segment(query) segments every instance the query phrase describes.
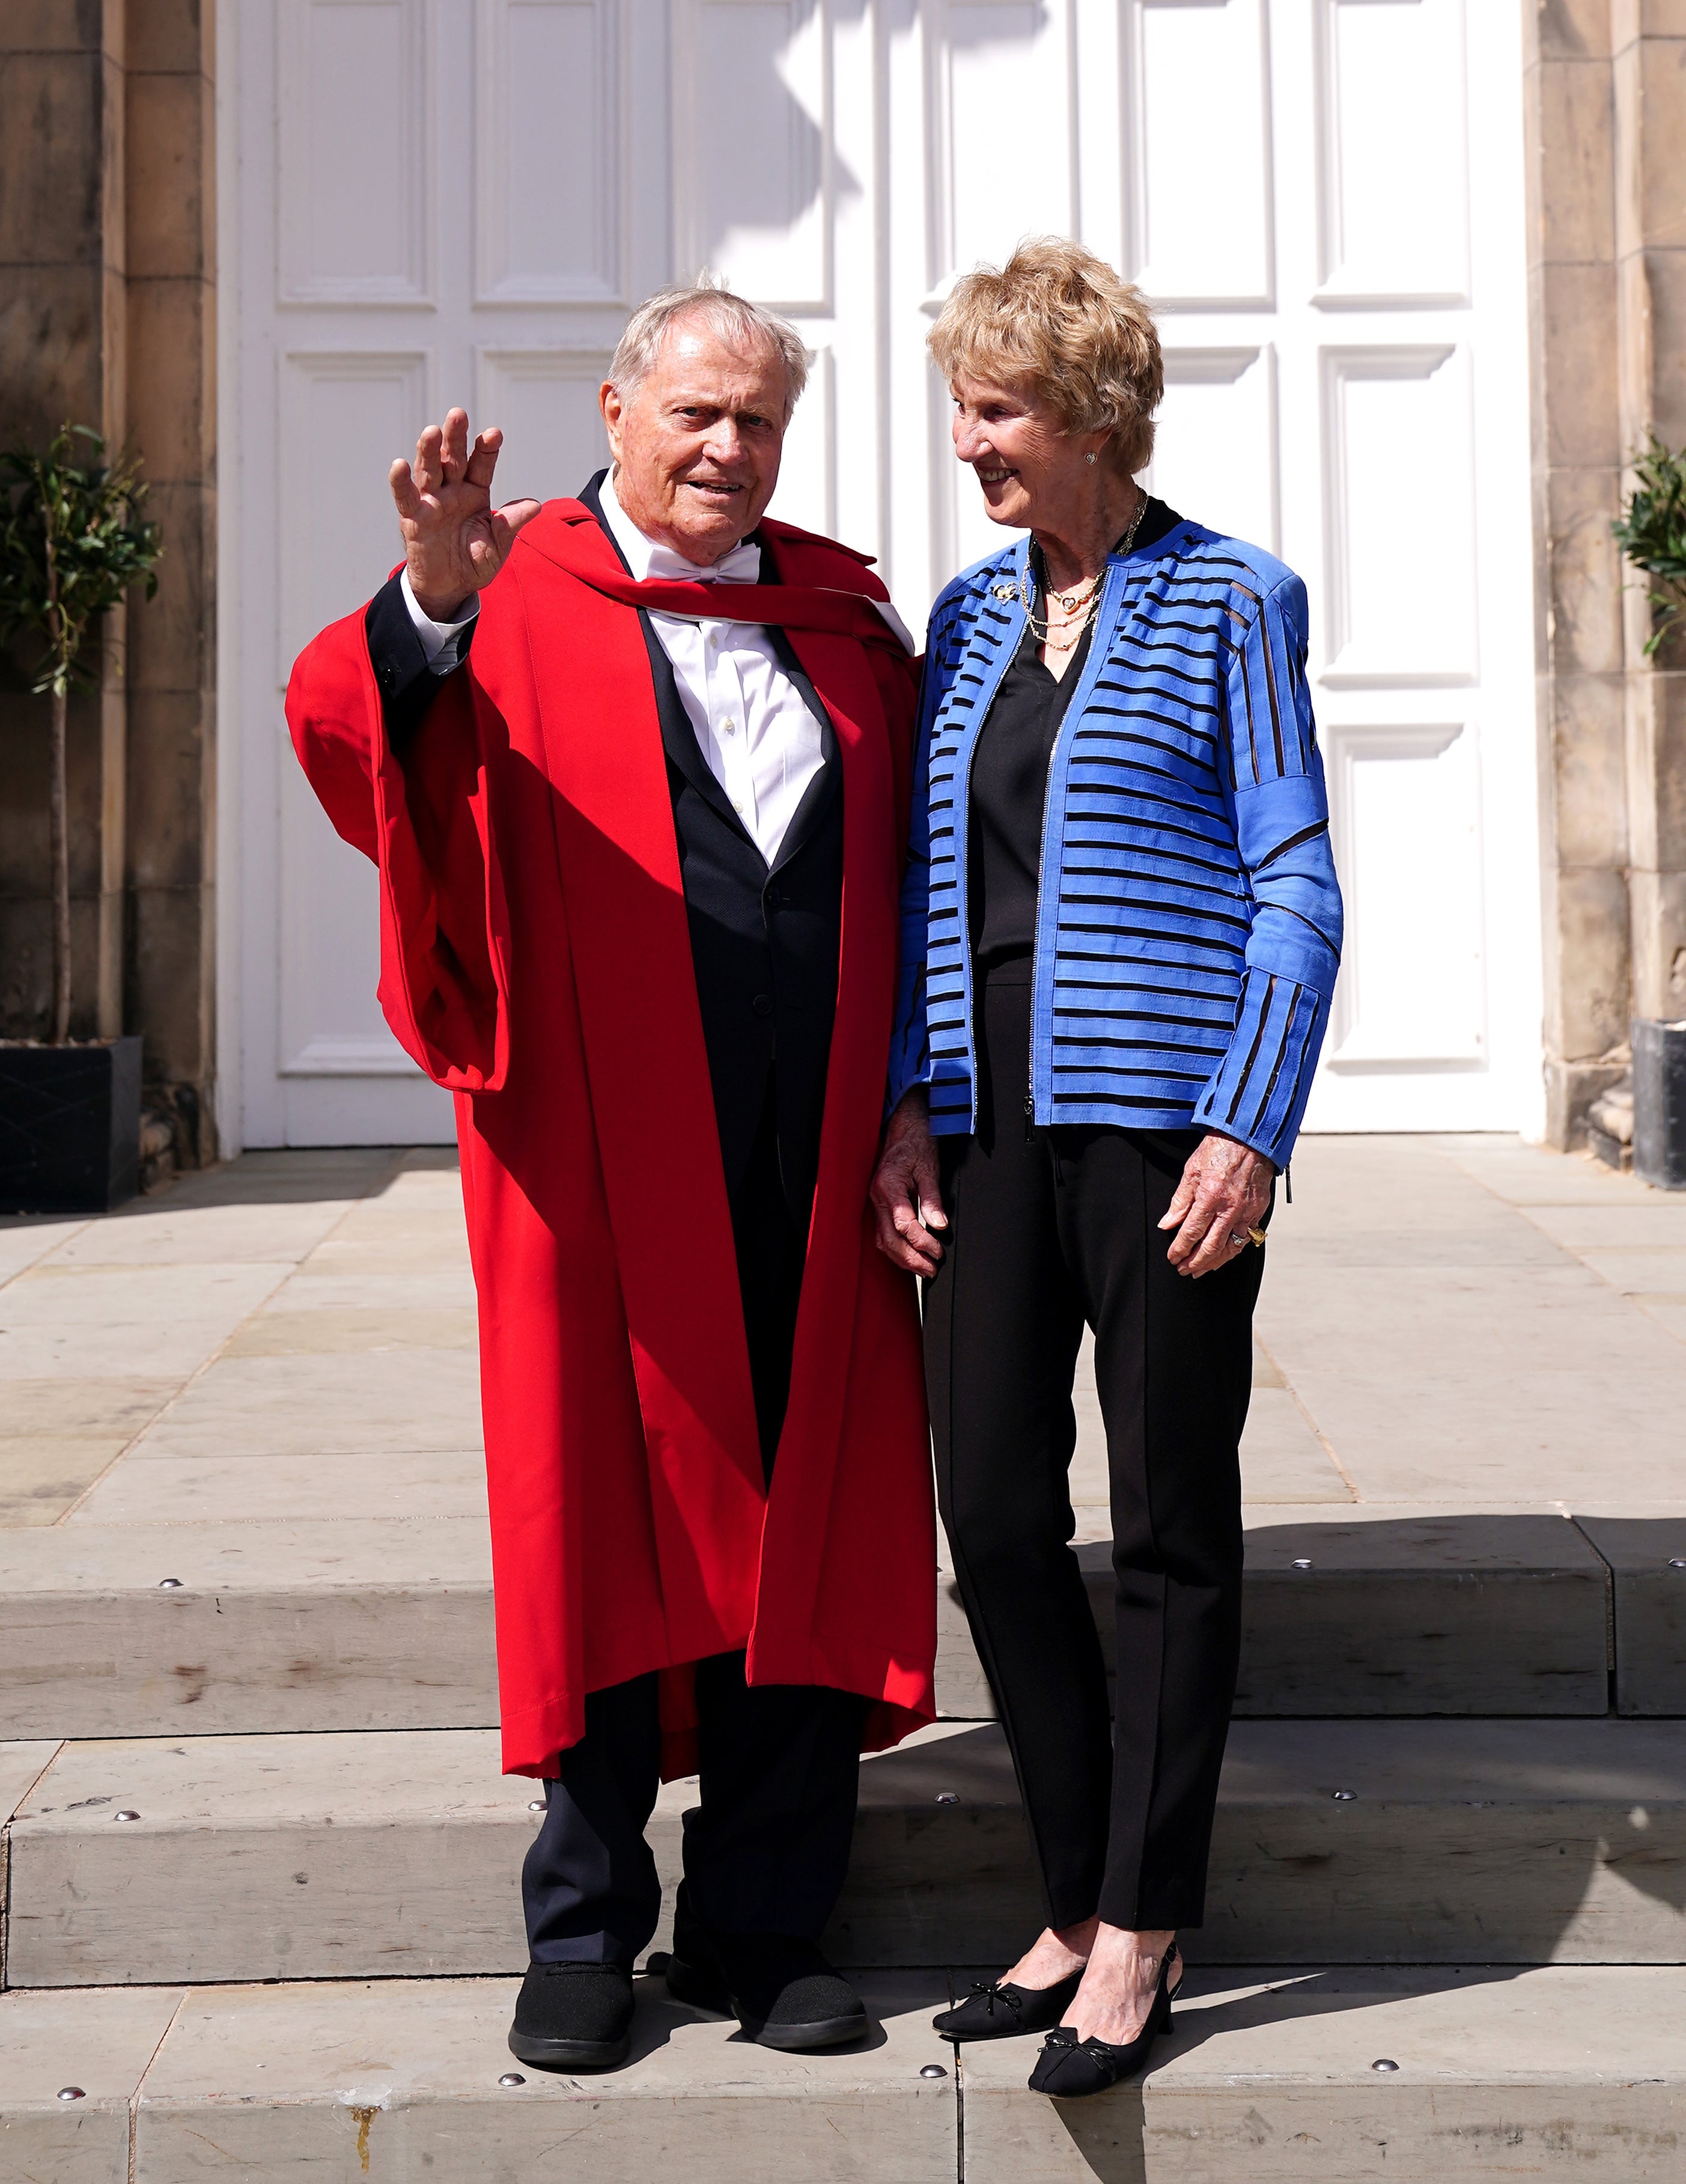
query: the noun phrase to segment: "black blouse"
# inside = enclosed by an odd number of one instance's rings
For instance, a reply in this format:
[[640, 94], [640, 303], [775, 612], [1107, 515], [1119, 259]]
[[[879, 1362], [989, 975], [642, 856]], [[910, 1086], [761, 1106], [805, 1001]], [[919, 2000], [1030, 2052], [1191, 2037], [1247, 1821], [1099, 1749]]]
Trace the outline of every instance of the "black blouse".
[[[1038, 641], [1030, 626], [1002, 678], [975, 746], [970, 777], [968, 857], [971, 936], [975, 962], [985, 968], [1032, 954], [1047, 780], [1053, 749], [1067, 705], [1082, 672], [1093, 631], [1090, 624], [1062, 677], [1056, 679], [1037, 657]], [[1166, 504], [1150, 498], [1134, 543], [1150, 546], [1182, 521]], [[1040, 555], [1033, 549], [1033, 565], [1040, 576]]]

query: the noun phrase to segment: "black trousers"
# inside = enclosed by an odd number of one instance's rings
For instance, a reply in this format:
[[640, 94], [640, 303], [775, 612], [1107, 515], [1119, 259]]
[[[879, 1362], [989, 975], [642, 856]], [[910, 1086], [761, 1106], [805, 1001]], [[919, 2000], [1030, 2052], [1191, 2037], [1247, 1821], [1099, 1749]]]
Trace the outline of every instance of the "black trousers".
[[[776, 1933], [818, 1940], [842, 1890], [852, 1841], [865, 1700], [817, 1686], [747, 1686], [742, 1651], [697, 1664], [700, 1803], [684, 1816], [684, 1893], [688, 1913], [710, 1930], [736, 1934]], [[559, 1778], [547, 1784], [547, 1813], [523, 1865], [522, 1891], [530, 1952], [534, 1961], [632, 1964], [653, 1937], [660, 1913], [661, 1884], [644, 1835], [659, 1789], [660, 1748], [657, 1676], [652, 1673], [587, 1695], [584, 1738], [561, 1755]], [[734, 1235], [763, 1464], [770, 1480], [787, 1402], [806, 1240], [782, 1188], [772, 1079], [747, 1169], [732, 1198]]]
[[[1199, 1132], [1030, 1127], [1025, 1117], [1031, 998], [1027, 961], [984, 979], [978, 1006], [979, 1126], [976, 1136], [943, 1141], [949, 1248], [926, 1298], [926, 1353], [939, 1500], [961, 1596], [1005, 1729], [1056, 1929], [1096, 1914], [1118, 1927], [1153, 1930], [1200, 1925], [1213, 1814], [1238, 1662], [1242, 1552], [1238, 1445], [1251, 1391], [1251, 1320], [1264, 1260], [1256, 1249], [1196, 1281], [1173, 1273], [1158, 1228]], [[1068, 1473], [1077, 1434], [1071, 1394], [1084, 1323], [1094, 1328], [1096, 1377], [1108, 1442], [1116, 1615], [1116, 1739], [1101, 1650], [1075, 1554]]]

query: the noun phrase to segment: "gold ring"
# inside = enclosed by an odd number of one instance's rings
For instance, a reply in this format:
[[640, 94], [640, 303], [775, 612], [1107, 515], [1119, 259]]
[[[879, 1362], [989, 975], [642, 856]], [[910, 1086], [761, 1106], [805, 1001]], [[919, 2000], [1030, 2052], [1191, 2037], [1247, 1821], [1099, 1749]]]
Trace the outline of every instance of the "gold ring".
[[1267, 1240], [1266, 1230], [1262, 1227], [1252, 1226], [1248, 1230], [1248, 1239], [1255, 1245], [1263, 1247]]

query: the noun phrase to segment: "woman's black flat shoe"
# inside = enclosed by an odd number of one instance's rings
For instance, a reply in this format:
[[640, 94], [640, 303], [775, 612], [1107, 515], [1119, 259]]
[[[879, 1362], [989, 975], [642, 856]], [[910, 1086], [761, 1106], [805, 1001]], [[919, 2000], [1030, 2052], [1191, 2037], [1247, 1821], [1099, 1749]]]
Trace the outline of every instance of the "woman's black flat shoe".
[[1174, 1943], [1164, 1960], [1146, 2024], [1133, 2042], [1116, 2046], [1093, 2038], [1079, 2042], [1073, 2028], [1061, 2025], [1049, 2032], [1028, 2082], [1032, 2091], [1061, 2098], [1079, 2098], [1102, 2092], [1145, 2068], [1155, 2039], [1171, 2025], [1172, 1992], [1167, 1981], [1177, 1954]]
[[988, 2040], [1048, 2030], [1057, 2025], [1076, 1995], [1083, 1974], [1081, 1968], [1048, 1989], [1034, 1989], [1007, 1982], [974, 1982], [965, 2001], [933, 2018], [933, 2028], [945, 2039], [954, 2042]]

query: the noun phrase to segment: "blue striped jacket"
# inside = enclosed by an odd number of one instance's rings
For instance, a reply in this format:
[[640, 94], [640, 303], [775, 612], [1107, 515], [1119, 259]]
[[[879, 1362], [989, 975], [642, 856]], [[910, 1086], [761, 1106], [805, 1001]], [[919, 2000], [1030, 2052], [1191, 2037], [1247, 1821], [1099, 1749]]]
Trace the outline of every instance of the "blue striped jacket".
[[[1306, 592], [1294, 573], [1260, 549], [1181, 520], [1156, 543], [1108, 560], [1091, 646], [1053, 749], [1046, 800], [1034, 953], [1030, 1091], [1038, 1123], [1214, 1128], [1248, 1143], [1281, 1166], [1291, 1152], [1326, 1028], [1342, 944], [1342, 905], [1331, 851], [1325, 787], [1306, 677]], [[892, 1107], [911, 1084], [928, 1084], [933, 1133], [965, 1134], [976, 1126], [974, 1018], [966, 872], [969, 777], [980, 727], [1026, 627], [1019, 583], [1027, 565], [1027, 537], [954, 580], [937, 600], [929, 625], [915, 765], [915, 801], [901, 906], [901, 961], [888, 1095]]]

